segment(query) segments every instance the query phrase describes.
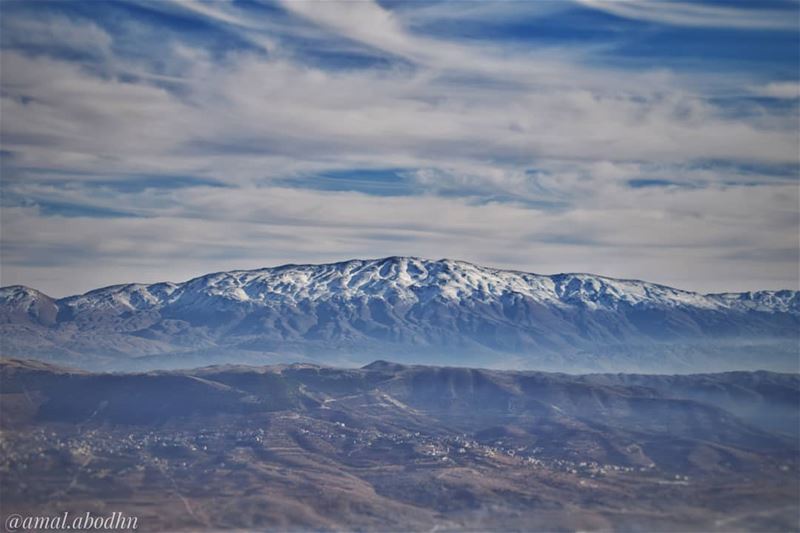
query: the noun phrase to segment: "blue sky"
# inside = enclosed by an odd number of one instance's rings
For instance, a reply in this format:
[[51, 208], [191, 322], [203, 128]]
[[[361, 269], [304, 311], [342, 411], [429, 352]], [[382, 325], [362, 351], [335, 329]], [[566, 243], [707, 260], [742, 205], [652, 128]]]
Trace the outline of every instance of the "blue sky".
[[137, 2], [3, 2], [0, 6], [0, 101], [1, 283], [22, 283], [59, 296], [120, 282], [178, 281], [210, 271], [393, 255], [458, 258], [482, 264], [545, 273], [577, 271], [648, 280], [705, 292], [798, 287], [800, 71], [800, 4], [797, 0], [735, 1], [599, 0], [322, 2], [249, 0]]

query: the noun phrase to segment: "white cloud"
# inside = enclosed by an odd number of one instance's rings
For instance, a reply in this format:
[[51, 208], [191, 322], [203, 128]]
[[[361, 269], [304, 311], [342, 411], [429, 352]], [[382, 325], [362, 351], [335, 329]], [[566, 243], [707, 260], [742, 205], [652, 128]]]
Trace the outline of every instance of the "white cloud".
[[76, 52], [92, 54], [104, 57], [111, 53], [112, 38], [107, 32], [89, 20], [75, 19], [53, 14], [44, 14], [34, 17], [28, 16], [15, 18], [12, 25], [4, 25], [4, 41], [10, 46], [30, 46], [42, 48], [56, 48], [61, 51]]
[[[126, 195], [122, 206], [117, 197], [98, 198], [93, 188], [67, 191], [59, 196], [58, 190], [40, 191], [40, 196], [100, 207], [130, 209], [146, 218], [105, 218], [44, 216], [35, 208], [4, 208], [2, 224], [4, 248], [2, 284], [25, 282], [59, 295], [120, 281], [182, 280], [207, 271], [268, 266], [288, 262], [314, 262], [397, 254], [459, 258], [496, 266], [547, 273], [563, 271], [586, 271], [622, 277], [644, 278], [685, 288], [712, 291], [797, 287], [796, 206], [800, 200], [796, 185], [788, 184], [759, 187], [665, 188], [630, 189], [622, 181], [564, 176], [552, 178], [545, 188], [561, 187], [553, 193], [573, 198], [569, 209], [533, 209], [520, 205], [493, 202], [476, 205], [468, 199], [433, 196], [377, 197], [351, 192], [316, 191], [275, 187], [228, 189], [193, 188], [170, 192], [148, 191]], [[159, 206], [156, 198], [164, 193], [170, 198]], [[52, 277], [56, 258], [58, 278]]]
[[[585, 66], [569, 55], [524, 53], [423, 38], [408, 31], [403, 20], [373, 3], [329, 4], [290, 2], [286, 7], [327, 30], [411, 62], [397, 68], [329, 70], [300, 62], [289, 53], [260, 54], [238, 51], [219, 57], [185, 43], [165, 44], [160, 50], [160, 72], [146, 72], [146, 65], [113, 54], [109, 45], [102, 73], [75, 62], [6, 50], [2, 57], [2, 149], [12, 153], [3, 175], [7, 192], [35, 203], [63, 203], [130, 212], [142, 218], [58, 217], [32, 206], [2, 208], [2, 283], [28, 283], [58, 295], [125, 280], [178, 280], [216, 269], [256, 267], [278, 263], [403, 254], [456, 257], [493, 265], [545, 272], [581, 270], [616, 276], [644, 278], [689, 288], [720, 290], [785, 286], [796, 282], [798, 185], [782, 176], [732, 170], [737, 162], [768, 166], [797, 164], [797, 119], [766, 107], [754, 116], [740, 116], [719, 108], [712, 97], [682, 78], [662, 70], [637, 72]], [[331, 169], [405, 168], [418, 195], [388, 198], [349, 192], [324, 192], [276, 186], [276, 181]], [[210, 177], [231, 186], [122, 193], [93, 182], [130, 179], [137, 174]], [[193, 14], [249, 30], [260, 40], [259, 20], [244, 20], [230, 4], [186, 4]], [[692, 165], [705, 160], [732, 161], [725, 169]], [[639, 179], [668, 185], [633, 189], [627, 182]], [[57, 42], [78, 35], [62, 21]], [[775, 82], [762, 91], [787, 96], [789, 89]]]
[[318, 3], [285, 1], [283, 4], [286, 9], [293, 11], [319, 24], [326, 25], [351, 38], [385, 51], [395, 53], [413, 59], [426, 54], [420, 43], [410, 38], [394, 15], [374, 2], [346, 2], [340, 3], [326, 2]]
[[758, 9], [738, 7], [733, 3], [727, 6], [707, 5], [669, 0], [576, 0], [580, 4], [607, 12], [620, 17], [678, 26], [734, 28], [745, 29], [774, 29], [797, 30], [798, 7], [793, 5], [791, 9]]
[[756, 94], [772, 98], [793, 100], [800, 98], [800, 82], [789, 81], [787, 82], [774, 82], [752, 89]]
[[197, 173], [234, 181], [281, 177], [315, 166], [485, 167], [488, 160], [498, 165], [535, 166], [540, 159], [617, 160], [683, 162], [695, 159], [730, 159], [783, 163], [796, 161], [796, 141], [790, 116], [760, 115], [757, 123], [728, 117], [692, 93], [676, 88], [665, 95], [645, 90], [637, 95], [624, 74], [618, 76], [625, 92], [606, 94], [583, 89], [563, 73], [549, 82], [573, 88], [553, 88], [535, 83], [505, 87], [463, 84], [429, 71], [349, 71], [336, 73], [300, 66], [285, 60], [242, 55], [218, 65], [201, 56], [195, 57], [180, 96], [152, 84], [96, 77], [73, 64], [46, 58], [32, 58], [13, 52], [4, 52], [2, 69], [7, 82], [2, 103], [4, 148], [18, 152], [21, 164], [104, 173], [167, 172]]

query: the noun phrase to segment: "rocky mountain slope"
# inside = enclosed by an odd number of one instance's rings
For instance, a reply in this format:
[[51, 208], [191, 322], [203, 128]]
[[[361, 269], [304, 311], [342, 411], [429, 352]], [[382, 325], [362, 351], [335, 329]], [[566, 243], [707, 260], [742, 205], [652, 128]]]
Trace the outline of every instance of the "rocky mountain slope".
[[269, 362], [311, 360], [343, 364], [361, 364], [380, 357], [412, 362], [478, 364], [482, 366], [582, 371], [589, 370], [678, 372], [747, 369], [797, 370], [800, 323], [800, 292], [791, 290], [705, 295], [636, 280], [620, 280], [585, 274], [542, 275], [486, 268], [459, 261], [394, 257], [377, 260], [356, 260], [326, 265], [292, 265], [248, 271], [219, 272], [180, 283], [134, 284], [112, 286], [57, 300], [25, 286], [0, 288], [0, 331], [3, 354], [39, 357], [86, 367], [125, 368], [158, 368], [233, 361]]

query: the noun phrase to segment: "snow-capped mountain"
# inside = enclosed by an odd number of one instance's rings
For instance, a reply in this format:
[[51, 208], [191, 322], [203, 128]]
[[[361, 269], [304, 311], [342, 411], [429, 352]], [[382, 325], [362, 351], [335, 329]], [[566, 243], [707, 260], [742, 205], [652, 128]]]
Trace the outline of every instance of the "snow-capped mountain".
[[561, 274], [550, 276], [487, 268], [460, 261], [395, 257], [318, 265], [291, 265], [247, 271], [219, 272], [180, 283], [135, 284], [112, 286], [56, 300], [30, 288], [15, 286], [0, 289], [0, 327], [3, 354], [45, 357], [84, 366], [181, 366], [206, 362], [310, 359], [333, 363], [363, 363], [379, 357], [429, 363], [465, 363], [496, 367], [540, 368], [581, 371], [594, 369], [682, 371], [745, 368], [797, 369], [800, 292], [787, 290], [705, 295], [636, 280], [620, 280], [585, 274]]

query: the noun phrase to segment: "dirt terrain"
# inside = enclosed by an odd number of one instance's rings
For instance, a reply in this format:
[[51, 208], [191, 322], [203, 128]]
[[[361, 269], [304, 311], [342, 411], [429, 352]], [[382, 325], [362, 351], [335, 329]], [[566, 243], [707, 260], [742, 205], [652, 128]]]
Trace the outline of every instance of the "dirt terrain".
[[211, 367], [189, 371], [136, 374], [90, 374], [27, 361], [5, 360], [2, 364], [0, 463], [2, 514], [112, 513], [116, 511], [139, 517], [140, 530], [189, 530], [247, 528], [283, 530], [699, 530], [798, 530], [800, 505], [797, 416], [800, 385], [795, 374], [737, 373], [684, 376], [569, 375], [411, 366], [380, 362], [361, 369], [335, 369], [304, 365], [269, 367]]

